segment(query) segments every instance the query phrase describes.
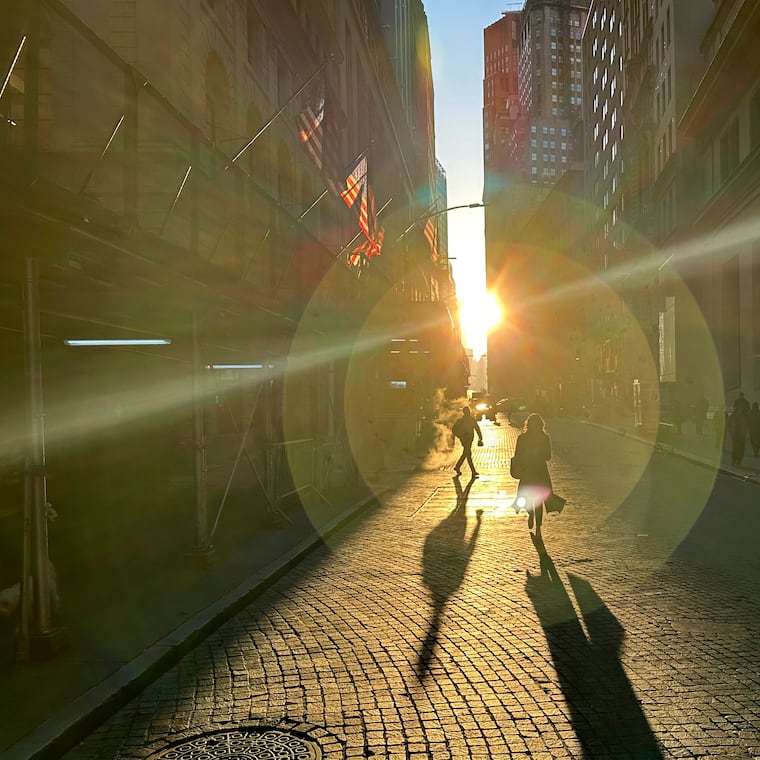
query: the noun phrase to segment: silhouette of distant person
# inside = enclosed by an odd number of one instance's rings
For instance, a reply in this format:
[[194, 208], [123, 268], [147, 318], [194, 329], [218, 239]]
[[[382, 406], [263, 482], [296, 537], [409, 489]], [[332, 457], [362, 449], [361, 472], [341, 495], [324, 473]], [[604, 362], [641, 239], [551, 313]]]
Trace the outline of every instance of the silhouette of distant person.
[[479, 473], [476, 471], [472, 458], [472, 443], [476, 432], [478, 436], [478, 446], [483, 445], [483, 438], [481, 430], [478, 423], [472, 415], [469, 406], [464, 406], [462, 409], [463, 414], [454, 424], [452, 428], [452, 432], [456, 438], [460, 440], [463, 449], [462, 453], [455, 466], [455, 471], [457, 475], [461, 475], [461, 467], [466, 459], [471, 471], [472, 477], [477, 477]]
[[736, 466], [740, 466], [745, 454], [746, 442], [748, 431], [748, 412], [744, 410], [743, 405], [738, 404], [739, 399], [734, 403], [734, 408], [728, 420], [728, 432], [731, 442], [731, 452], [732, 464]]
[[755, 457], [760, 456], [760, 407], [757, 402], [753, 402], [748, 417], [749, 437], [753, 452]]
[[552, 484], [547, 463], [551, 458], [551, 439], [546, 432], [543, 418], [538, 413], [531, 413], [526, 420], [523, 432], [517, 437], [514, 458], [518, 460], [520, 475], [517, 492], [517, 503], [520, 508], [524, 506], [529, 515], [528, 526], [532, 531], [535, 522], [536, 535], [540, 536], [545, 501], [552, 492]]
[[738, 396], [735, 400], [733, 406], [734, 410], [738, 410], [744, 414], [748, 414], [750, 410], [750, 404], [741, 390]]
[[685, 415], [683, 405], [679, 399], [674, 399], [672, 406], [672, 412], [674, 425], [677, 433], [681, 434]]

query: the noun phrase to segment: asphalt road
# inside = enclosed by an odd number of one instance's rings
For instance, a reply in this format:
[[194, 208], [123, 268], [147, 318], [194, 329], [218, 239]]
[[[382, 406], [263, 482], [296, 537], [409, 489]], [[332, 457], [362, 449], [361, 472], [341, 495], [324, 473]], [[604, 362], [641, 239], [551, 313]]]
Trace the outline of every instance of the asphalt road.
[[481, 477], [469, 484], [452, 478], [453, 451], [445, 466], [417, 473], [315, 552], [64, 757], [68, 760], [119, 758], [362, 758], [698, 758], [760, 758], [760, 573], [758, 488], [680, 459], [658, 453], [638, 441], [571, 420], [550, 421], [554, 450], [551, 469], [556, 491], [569, 500], [562, 515], [547, 515], [541, 541], [528, 531], [525, 513], [516, 514], [512, 505], [516, 485], [507, 472], [517, 430], [484, 422], [486, 446], [474, 454]]

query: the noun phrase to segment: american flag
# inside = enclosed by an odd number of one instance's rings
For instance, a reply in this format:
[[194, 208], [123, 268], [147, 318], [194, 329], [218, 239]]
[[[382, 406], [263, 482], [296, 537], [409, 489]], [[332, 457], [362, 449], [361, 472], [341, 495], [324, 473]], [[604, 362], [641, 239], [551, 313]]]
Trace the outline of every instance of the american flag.
[[346, 184], [346, 189], [339, 194], [349, 208], [353, 208], [356, 201], [360, 194], [363, 194], [367, 179], [367, 161], [366, 156], [362, 156], [358, 161], [345, 180]]
[[365, 182], [365, 188], [362, 194], [362, 198], [359, 219], [359, 226], [366, 239], [354, 249], [349, 257], [349, 264], [358, 265], [364, 260], [368, 260], [373, 257], [381, 254], [384, 237], [384, 229], [378, 226], [374, 195], [371, 187]]
[[341, 139], [337, 119], [326, 105], [325, 86], [323, 82], [317, 95], [307, 102], [296, 118], [299, 138], [322, 176], [329, 190], [338, 197], [344, 189], [343, 183], [345, 175], [343, 163], [339, 156]]
[[434, 220], [431, 218], [427, 220], [424, 229], [424, 234], [431, 248], [431, 259], [433, 262], [437, 262], [439, 257], [438, 251], [437, 230]]
[[323, 169], [324, 145], [324, 131], [325, 103], [324, 88], [322, 87], [316, 99], [307, 103], [297, 117], [298, 134], [301, 141], [307, 150], [319, 171]]
[[384, 237], [384, 229], [380, 227], [375, 237], [366, 239], [352, 251], [349, 257], [349, 263], [354, 266], [359, 266], [364, 261], [381, 254]]

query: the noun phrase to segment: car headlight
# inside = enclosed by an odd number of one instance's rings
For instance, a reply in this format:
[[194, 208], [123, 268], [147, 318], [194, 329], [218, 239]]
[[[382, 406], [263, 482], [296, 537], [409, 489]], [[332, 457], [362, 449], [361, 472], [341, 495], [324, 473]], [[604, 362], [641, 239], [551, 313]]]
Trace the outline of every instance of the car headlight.
[[487, 410], [489, 408], [487, 404], [483, 403], [481, 403], [476, 405], [476, 410], [481, 411]]

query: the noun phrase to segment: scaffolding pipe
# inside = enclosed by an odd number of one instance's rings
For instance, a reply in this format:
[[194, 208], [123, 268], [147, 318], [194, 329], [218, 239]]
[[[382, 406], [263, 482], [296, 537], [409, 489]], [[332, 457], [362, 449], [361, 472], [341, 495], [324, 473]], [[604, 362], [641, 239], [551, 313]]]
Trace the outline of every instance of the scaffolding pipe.
[[205, 417], [204, 373], [201, 354], [199, 322], [198, 314], [194, 310], [192, 323], [193, 345], [193, 400], [195, 471], [195, 494], [196, 498], [195, 521], [195, 545], [193, 553], [199, 558], [210, 554], [207, 508], [208, 491], [207, 474], [207, 447]]
[[[33, 613], [32, 638], [50, 636], [52, 631], [50, 563], [48, 549], [46, 472], [44, 417], [37, 261], [28, 257], [25, 262], [24, 291], [24, 335], [27, 390], [27, 413], [29, 434], [26, 479], [31, 517], [31, 556], [33, 587]], [[22, 577], [22, 583], [26, 585], [27, 579]]]

